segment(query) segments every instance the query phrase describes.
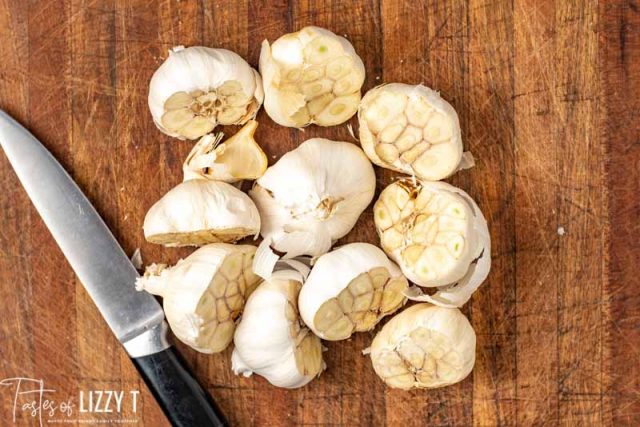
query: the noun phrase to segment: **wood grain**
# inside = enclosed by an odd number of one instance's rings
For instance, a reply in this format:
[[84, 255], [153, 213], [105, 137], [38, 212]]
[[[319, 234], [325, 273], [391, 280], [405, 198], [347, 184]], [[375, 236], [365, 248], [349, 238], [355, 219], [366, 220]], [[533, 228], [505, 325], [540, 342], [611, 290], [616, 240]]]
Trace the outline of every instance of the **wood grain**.
[[[144, 242], [140, 225], [149, 206], [181, 179], [181, 164], [191, 145], [162, 135], [152, 123], [146, 102], [149, 79], [171, 46], [200, 44], [233, 49], [257, 67], [260, 43], [311, 24], [323, 26], [349, 38], [366, 65], [365, 91], [383, 82], [423, 83], [438, 90], [459, 111], [465, 148], [474, 154], [477, 167], [457, 173], [449, 181], [472, 194], [490, 222], [493, 262], [491, 275], [462, 311], [470, 317], [478, 337], [476, 370], [460, 384], [437, 390], [402, 392], [384, 387], [360, 351], [369, 345], [374, 333], [358, 334], [346, 342], [326, 343], [327, 372], [300, 391], [276, 389], [261, 378], [238, 378], [230, 372], [230, 349], [218, 355], [200, 355], [178, 343], [178, 348], [234, 425], [265, 426], [296, 425], [478, 425], [640, 425], [640, 299], [637, 293], [640, 222], [640, 6], [636, 1], [558, 0], [431, 0], [424, 2], [381, 0], [264, 1], [122, 0], [22, 1], [0, 0], [0, 106], [29, 127], [64, 165], [99, 210], [128, 254], [140, 246], [145, 262], [175, 262], [191, 251], [161, 248]], [[41, 378], [62, 397], [97, 388], [142, 391], [138, 411], [92, 416], [102, 420], [135, 418], [142, 427], [169, 425], [81, 286], [24, 193], [4, 156], [0, 156], [0, 215], [3, 224], [0, 233], [0, 379], [14, 377]], [[268, 153], [270, 164], [306, 139], [317, 136], [354, 142], [344, 126], [329, 128], [308, 127], [304, 132], [277, 126], [261, 110], [257, 138]], [[343, 242], [363, 241], [378, 243], [369, 209]], [[5, 388], [0, 388], [0, 425], [12, 425], [12, 401]], [[378, 192], [398, 174], [377, 168]], [[18, 413], [16, 425], [34, 425], [30, 417]]]

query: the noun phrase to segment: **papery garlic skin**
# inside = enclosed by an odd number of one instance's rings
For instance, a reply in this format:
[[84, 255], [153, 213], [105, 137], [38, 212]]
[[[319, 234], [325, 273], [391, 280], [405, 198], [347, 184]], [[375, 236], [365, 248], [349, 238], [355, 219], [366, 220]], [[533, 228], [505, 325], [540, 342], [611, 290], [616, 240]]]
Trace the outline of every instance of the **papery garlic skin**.
[[[234, 373], [249, 376], [254, 373], [264, 377], [273, 385], [286, 388], [297, 388], [305, 385], [320, 374], [325, 367], [322, 357], [322, 348], [320, 339], [311, 333], [300, 321], [297, 306], [298, 295], [301, 285], [300, 279], [294, 279], [298, 272], [279, 272], [274, 273], [271, 279], [260, 284], [248, 300], [240, 322], [236, 329], [234, 340], [235, 347], [232, 356], [232, 368]], [[286, 274], [294, 273], [294, 277]]]
[[144, 276], [137, 279], [136, 288], [162, 297], [164, 310], [168, 322], [175, 336], [187, 345], [203, 353], [213, 353], [223, 351], [232, 340], [235, 327], [235, 321], [242, 311], [246, 299], [259, 283], [260, 278], [254, 274], [251, 268], [256, 248], [250, 245], [236, 245], [217, 243], [202, 247], [172, 267], [154, 264], [148, 267]]
[[370, 348], [370, 355], [376, 374], [390, 387], [407, 390], [413, 388], [435, 388], [457, 383], [469, 375], [475, 363], [476, 335], [467, 318], [456, 308], [445, 308], [423, 303], [408, 308], [388, 321], [374, 339]]
[[366, 243], [352, 243], [340, 247], [319, 257], [316, 261], [300, 293], [299, 302], [300, 313], [305, 323], [320, 338], [330, 340], [341, 340], [350, 337], [353, 333], [371, 330], [382, 318], [396, 311], [407, 301], [403, 293], [408, 289], [408, 283], [398, 267], [376, 246]]
[[364, 64], [348, 40], [323, 28], [308, 26], [297, 32], [283, 35], [270, 46], [267, 40], [263, 41], [260, 56], [260, 70], [263, 78], [265, 97], [265, 111], [279, 125], [291, 127], [303, 127], [313, 123], [322, 126], [334, 126], [345, 122], [356, 113], [360, 99], [360, 91], [365, 79]]
[[[454, 186], [441, 182], [415, 181], [411, 179], [402, 179], [385, 188], [374, 206], [374, 221], [384, 251], [399, 265], [406, 277], [418, 285], [425, 287], [440, 287], [439, 293], [431, 297], [425, 295], [424, 300], [445, 306], [459, 306], [465, 303], [473, 292], [488, 275], [490, 263], [490, 239], [487, 224], [481, 211], [469, 195]], [[440, 292], [449, 292], [448, 298], [441, 298]], [[422, 296], [413, 294], [410, 299], [421, 300]]]
[[392, 83], [379, 86], [367, 92], [361, 101], [358, 114], [360, 142], [367, 156], [377, 165], [415, 176], [419, 179], [433, 181], [440, 180], [454, 173], [460, 165], [463, 152], [459, 120], [455, 109], [435, 91], [422, 85], [415, 86], [399, 83]]
[[361, 214], [373, 198], [376, 182], [373, 167], [362, 151], [354, 144], [312, 137], [297, 148], [287, 153], [274, 165], [268, 168], [249, 193], [257, 205], [261, 218], [261, 235], [266, 239], [271, 239], [273, 248], [292, 257], [299, 255], [317, 256], [327, 252], [335, 241], [348, 233], [353, 227]]
[[218, 242], [234, 242], [244, 237], [257, 234], [260, 229], [260, 215], [254, 203], [247, 195], [230, 184], [202, 179], [195, 179], [181, 183], [168, 192], [150, 208], [145, 217], [143, 228], [146, 240], [168, 246], [196, 246]]
[[242, 124], [255, 116], [264, 98], [260, 75], [240, 56], [229, 50], [198, 46], [190, 47], [178, 46], [169, 51], [169, 56], [154, 73], [150, 82], [148, 103], [155, 124], [165, 134], [182, 139], [196, 139], [212, 131], [217, 125]]

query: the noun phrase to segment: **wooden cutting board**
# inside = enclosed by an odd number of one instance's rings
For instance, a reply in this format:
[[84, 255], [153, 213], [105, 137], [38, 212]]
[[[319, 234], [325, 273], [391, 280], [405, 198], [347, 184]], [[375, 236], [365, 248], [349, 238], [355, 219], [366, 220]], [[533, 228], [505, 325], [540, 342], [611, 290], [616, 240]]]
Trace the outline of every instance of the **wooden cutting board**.
[[[459, 111], [465, 147], [475, 155], [477, 165], [448, 180], [472, 194], [487, 217], [494, 246], [491, 276], [463, 309], [471, 320], [478, 336], [476, 369], [464, 382], [442, 389], [405, 392], [385, 388], [361, 353], [376, 332], [359, 334], [347, 341], [326, 343], [327, 372], [305, 388], [294, 391], [276, 389], [261, 378], [238, 378], [230, 370], [230, 352], [205, 356], [177, 345], [234, 425], [610, 425], [640, 425], [640, 300], [639, 295], [640, 141], [640, 5], [635, 1], [558, 0], [458, 1], [312, 1], [290, 2], [227, 1], [55, 0], [35, 2], [0, 0], [0, 106], [30, 128], [65, 166], [93, 202], [129, 254], [140, 246], [144, 262], [174, 262], [191, 251], [161, 248], [144, 242], [141, 226], [147, 208], [181, 179], [181, 164], [192, 144], [165, 137], [154, 127], [146, 103], [148, 79], [175, 44], [232, 48], [256, 67], [261, 42], [313, 23], [349, 37], [367, 67], [365, 90], [384, 82], [423, 83], [438, 90]], [[0, 156], [0, 378], [24, 377], [43, 380], [56, 400], [71, 398], [76, 410], [69, 419], [133, 419], [143, 426], [164, 426], [167, 422], [74, 275], [23, 191], [4, 156]], [[277, 126], [261, 110], [257, 138], [273, 161], [314, 135], [353, 142], [346, 127], [292, 129]], [[79, 392], [103, 389], [141, 392], [137, 409], [111, 414], [79, 413]], [[370, 208], [343, 242], [377, 242]], [[0, 425], [12, 425], [13, 397], [8, 387], [0, 388]], [[378, 168], [378, 191], [398, 175]], [[18, 409], [15, 423], [32, 426], [36, 419]]]

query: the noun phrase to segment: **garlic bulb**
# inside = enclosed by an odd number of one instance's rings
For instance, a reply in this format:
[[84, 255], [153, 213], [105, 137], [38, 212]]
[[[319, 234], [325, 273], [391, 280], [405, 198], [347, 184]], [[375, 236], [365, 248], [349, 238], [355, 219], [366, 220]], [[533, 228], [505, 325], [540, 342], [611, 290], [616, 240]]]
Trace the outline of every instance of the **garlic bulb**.
[[264, 80], [265, 103], [265, 111], [279, 125], [293, 127], [301, 127], [314, 123], [321, 126], [333, 126], [343, 123], [353, 116], [357, 110], [360, 99], [360, 90], [364, 82], [365, 74], [364, 64], [348, 40], [322, 28], [309, 26], [297, 32], [283, 35], [270, 46], [267, 40], [263, 41], [260, 56], [259, 67]]
[[407, 301], [403, 294], [408, 286], [407, 280], [396, 265], [387, 258], [383, 251], [373, 245], [365, 243], [351, 243], [343, 246], [319, 257], [316, 261], [300, 293], [299, 306], [302, 318], [315, 334], [324, 339], [331, 340], [340, 340], [348, 338], [354, 332], [371, 330], [382, 318], [394, 312]]
[[412, 306], [392, 318], [375, 337], [370, 348], [370, 355], [376, 374], [381, 377], [386, 384], [392, 387], [407, 390], [413, 388], [434, 388], [453, 384], [462, 380], [472, 371], [475, 361], [476, 335], [467, 318], [456, 308], [445, 308], [422, 303]]
[[253, 273], [251, 267], [256, 248], [250, 245], [236, 245], [217, 243], [202, 247], [172, 267], [154, 264], [148, 267], [143, 277], [137, 279], [136, 288], [162, 297], [165, 314], [171, 328], [176, 337], [186, 344], [203, 353], [213, 353], [223, 351], [232, 340], [235, 327], [235, 321], [242, 311], [246, 299], [259, 282], [260, 278]]
[[227, 183], [202, 179], [194, 179], [183, 182], [172, 189], [150, 208], [145, 217], [143, 228], [145, 237], [147, 241], [168, 246], [200, 246], [208, 243], [225, 242], [234, 242], [244, 237], [257, 234], [260, 229], [260, 216], [254, 203], [245, 193]]
[[186, 48], [178, 46], [170, 50], [169, 56], [153, 75], [150, 83], [148, 102], [155, 124], [163, 133], [182, 139], [196, 139], [212, 131], [218, 125], [242, 124], [255, 116], [264, 98], [260, 75], [237, 54], [225, 49], [217, 49], [199, 46]]
[[355, 224], [359, 216], [371, 201], [374, 194], [376, 181], [372, 165], [361, 150], [353, 144], [313, 137], [294, 150], [287, 153], [260, 178], [250, 193], [259, 210], [262, 223], [261, 234], [266, 239], [271, 239], [274, 249], [287, 253], [288, 257], [307, 255], [315, 256], [327, 252], [335, 240], [347, 234]]
[[325, 366], [322, 357], [322, 348], [320, 340], [302, 325], [298, 314], [297, 301], [301, 285], [301, 278], [298, 272], [290, 270], [282, 270], [273, 274], [270, 280], [261, 283], [249, 298], [240, 322], [236, 329], [234, 340], [235, 346], [232, 357], [232, 368], [234, 373], [249, 376], [254, 373], [262, 376], [275, 386], [287, 388], [297, 388], [303, 386], [319, 375]]
[[216, 135], [210, 134], [203, 136], [193, 148], [182, 166], [185, 180], [202, 178], [233, 183], [245, 179], [256, 179], [264, 174], [268, 164], [267, 157], [253, 137], [258, 125], [257, 121], [251, 120], [235, 134], [223, 142], [221, 142], [223, 135], [221, 132]]
[[422, 85], [415, 86], [398, 83], [392, 83], [379, 86], [367, 92], [361, 102], [359, 109], [359, 129], [360, 141], [366, 154], [377, 165], [415, 176], [420, 179], [433, 181], [445, 178], [453, 173], [458, 169], [463, 154], [459, 121], [455, 110], [433, 90]]
[[441, 287], [435, 295], [422, 295], [416, 288], [409, 295], [410, 299], [426, 301], [445, 306], [462, 306], [487, 276], [490, 268], [490, 239], [486, 221], [477, 205], [464, 191], [443, 182], [422, 182], [404, 178], [385, 188], [374, 206], [374, 220], [384, 251], [399, 265], [406, 277], [418, 285], [425, 287]]

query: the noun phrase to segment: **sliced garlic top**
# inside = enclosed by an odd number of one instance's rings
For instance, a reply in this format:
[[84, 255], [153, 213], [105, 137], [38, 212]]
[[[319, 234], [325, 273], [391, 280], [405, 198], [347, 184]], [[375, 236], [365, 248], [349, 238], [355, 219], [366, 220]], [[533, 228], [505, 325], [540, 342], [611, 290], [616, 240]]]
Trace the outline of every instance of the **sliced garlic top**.
[[353, 227], [361, 214], [373, 198], [376, 181], [372, 165], [362, 151], [354, 144], [312, 137], [297, 148], [287, 153], [260, 178], [250, 193], [259, 210], [262, 224], [261, 235], [266, 239], [271, 239], [273, 248], [292, 257], [299, 255], [317, 256], [327, 252], [334, 241], [347, 234]]
[[232, 183], [246, 179], [256, 179], [263, 175], [268, 165], [268, 161], [266, 155], [253, 137], [258, 125], [257, 121], [251, 120], [236, 133], [225, 141], [221, 142], [223, 134], [219, 132], [217, 135], [209, 134], [202, 137], [194, 147], [183, 164], [183, 172], [186, 180], [202, 178]]
[[331, 340], [340, 340], [348, 338], [352, 333], [371, 330], [382, 318], [394, 312], [406, 302], [406, 297], [402, 294], [408, 289], [408, 283], [398, 267], [386, 257], [383, 251], [373, 245], [365, 243], [352, 243], [341, 247], [319, 257], [315, 263], [300, 293], [299, 305], [302, 318], [315, 334], [324, 339]]
[[148, 103], [156, 126], [165, 134], [182, 139], [197, 139], [213, 130], [218, 125], [243, 124], [255, 116], [264, 98], [260, 75], [238, 55], [232, 51], [198, 46], [186, 48], [179, 46], [170, 50], [169, 56], [154, 74], [150, 82]]
[[162, 297], [166, 318], [175, 336], [186, 344], [203, 353], [213, 353], [223, 351], [232, 340], [236, 320], [242, 311], [246, 299], [261, 280], [252, 271], [251, 267], [256, 248], [250, 245], [236, 245], [217, 243], [202, 247], [172, 267], [154, 264], [148, 267], [143, 277], [139, 278], [136, 283], [136, 288]]
[[273, 274], [269, 281], [262, 282], [248, 300], [240, 322], [235, 332], [234, 341], [235, 346], [232, 357], [232, 368], [234, 373], [248, 376], [255, 373], [264, 377], [272, 384], [279, 387], [294, 388], [302, 387], [319, 375], [325, 367], [322, 357], [322, 346], [319, 338], [311, 333], [301, 322], [296, 304], [302, 281], [288, 277], [287, 272], [280, 271]]
[[145, 217], [143, 228], [145, 237], [149, 242], [171, 246], [196, 246], [218, 242], [234, 242], [244, 237], [257, 234], [260, 229], [260, 216], [254, 203], [245, 193], [227, 183], [202, 179], [194, 179], [183, 182], [172, 189], [150, 208]]
[[365, 74], [364, 64], [348, 40], [322, 28], [309, 26], [297, 32], [284, 35], [278, 39], [270, 46], [267, 40], [263, 41], [260, 57], [260, 70], [264, 79], [265, 102], [265, 110], [274, 121], [282, 126], [301, 127], [314, 123], [321, 126], [332, 126], [343, 123], [353, 116], [357, 110], [360, 99], [360, 90], [364, 82]]
[[408, 308], [388, 321], [373, 340], [370, 350], [370, 355], [375, 372], [390, 387], [408, 390], [412, 388], [434, 388], [449, 385], [461, 381], [472, 371], [475, 361], [476, 335], [467, 318], [456, 308], [447, 308], [421, 303]]
[[440, 97], [437, 92], [422, 85], [415, 86], [398, 83], [392, 83], [379, 86], [367, 92], [360, 104], [358, 117], [360, 141], [366, 154], [377, 165], [415, 176], [420, 179], [433, 181], [443, 179], [455, 172], [462, 159], [462, 147], [460, 127], [458, 117], [452, 106]]
[[[456, 284], [475, 270], [475, 264], [480, 257], [490, 258], [490, 243], [487, 225], [481, 212], [473, 200], [462, 190], [442, 182], [422, 182], [409, 179], [402, 179], [390, 185], [383, 190], [374, 206], [374, 221], [384, 250], [400, 267], [405, 275], [416, 284], [426, 287], [443, 287]], [[488, 265], [484, 274], [474, 278], [473, 291], [485, 279], [488, 272]], [[446, 302], [445, 304], [462, 305], [470, 295], [465, 292], [466, 299]]]

